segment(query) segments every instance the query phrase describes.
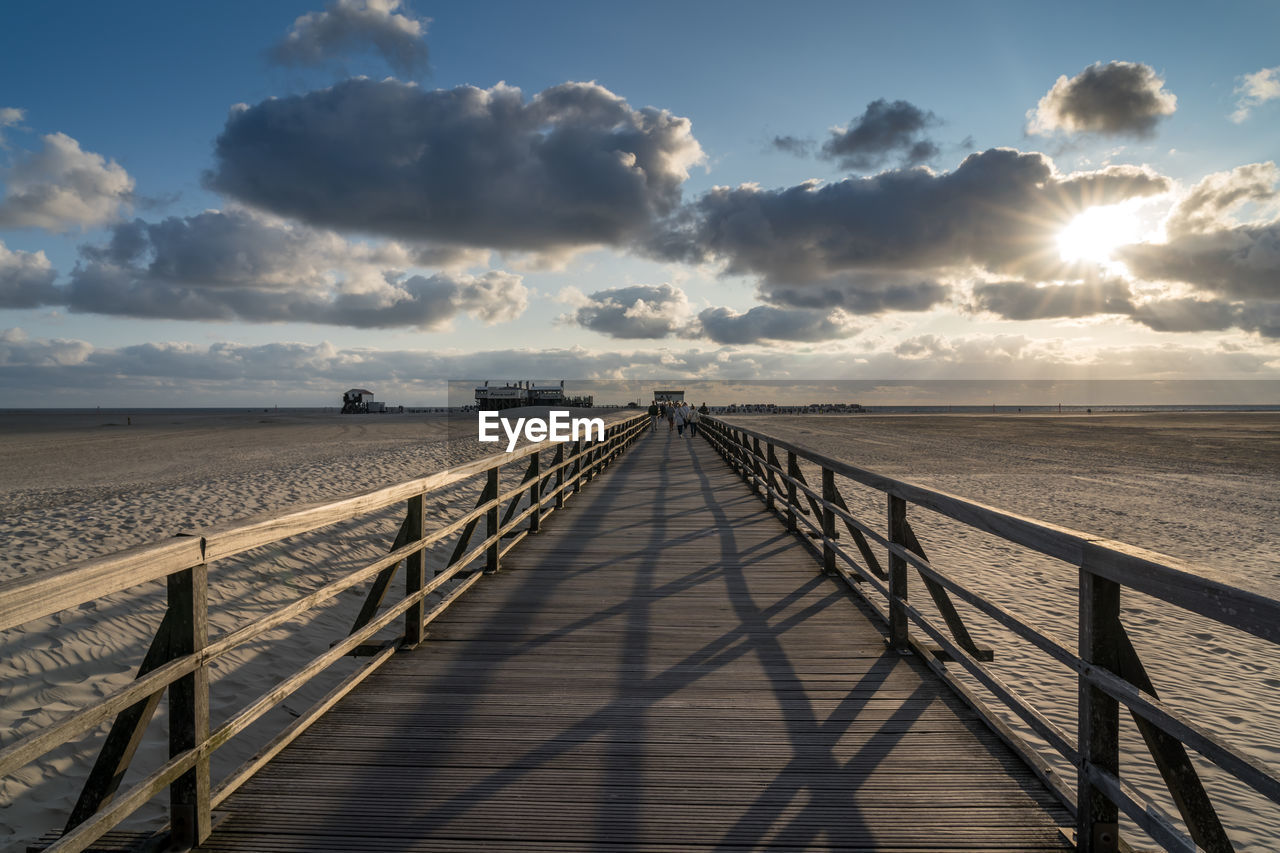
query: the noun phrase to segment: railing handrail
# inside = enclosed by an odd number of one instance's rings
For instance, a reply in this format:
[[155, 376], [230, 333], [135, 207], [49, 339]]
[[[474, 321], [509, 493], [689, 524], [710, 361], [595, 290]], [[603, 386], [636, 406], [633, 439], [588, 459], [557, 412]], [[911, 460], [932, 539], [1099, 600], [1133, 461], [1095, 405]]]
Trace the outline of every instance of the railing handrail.
[[[180, 843], [199, 844], [208, 833], [210, 813], [273, 756], [389, 657], [402, 642], [410, 646], [421, 640], [424, 627], [482, 576], [472, 563], [494, 572], [505, 554], [630, 445], [651, 423], [646, 412], [607, 423], [603, 440], [575, 440], [572, 452], [549, 440], [490, 455], [419, 479], [281, 513], [265, 513], [159, 543], [142, 545], [49, 572], [0, 584], [0, 631], [144, 583], [167, 577], [169, 605], [136, 679], [0, 749], [0, 776], [7, 775], [115, 716], [115, 723], [63, 836], [48, 851], [81, 851], [164, 788], [170, 791], [174, 836]], [[404, 523], [391, 551], [296, 600], [210, 641], [207, 622], [207, 582], [209, 562], [379, 510], [403, 501], [408, 502]], [[351, 633], [240, 710], [216, 730], [209, 730], [208, 666], [220, 656], [369, 579], [375, 582]], [[209, 755], [339, 658], [364, 651], [372, 657], [214, 789], [209, 778]], [[170, 760], [112, 800], [139, 737], [166, 688], [170, 696]], [[429, 532], [425, 530], [424, 495], [483, 473], [488, 478], [475, 509]], [[460, 530], [458, 545], [447, 566], [437, 574], [424, 576], [426, 549]], [[401, 563], [405, 565], [405, 595], [378, 613], [386, 586]], [[524, 480], [514, 489], [500, 491], [501, 467], [529, 458]], [[371, 648], [364, 643], [402, 617], [406, 632], [399, 638]], [[453, 578], [460, 579], [430, 611], [423, 609], [427, 597]], [[466, 550], [476, 524], [486, 524], [484, 539]], [[556, 448], [554, 462], [542, 468], [541, 453]], [[506, 517], [498, 520], [502, 503], [508, 502]], [[529, 507], [516, 512], [527, 495]]]
[[1088, 561], [1092, 571], [1128, 587], [1280, 645], [1280, 600], [1205, 577], [1189, 562], [1158, 552], [993, 507], [964, 497], [901, 480], [864, 469], [787, 440], [705, 415], [704, 419], [771, 444], [850, 479], [1046, 555], [1079, 566]]
[[[916, 653], [1013, 748], [1077, 819], [1076, 841], [1082, 851], [1098, 853], [1119, 849], [1118, 808], [1169, 850], [1227, 852], [1234, 849], [1186, 752], [1187, 745], [1272, 801], [1280, 805], [1280, 770], [1222, 741], [1216, 733], [1160, 701], [1121, 619], [1120, 590], [1125, 586], [1280, 645], [1280, 601], [1201, 577], [1186, 563], [1149, 550], [1029, 518], [862, 469], [790, 441], [716, 418], [704, 417], [704, 435], [793, 532], [805, 526], [821, 551], [823, 570], [843, 578], [887, 625], [891, 647]], [[909, 503], [1079, 567], [1079, 654], [938, 570], [928, 559], [906, 517]], [[992, 651], [977, 647], [950, 599], [949, 591], [1077, 674], [1079, 711], [1075, 741], [984, 665]], [[1119, 776], [1119, 706], [1128, 708], [1192, 836], [1188, 837], [1173, 821]], [[955, 661], [1076, 768], [1078, 786], [1074, 796], [1039, 752], [987, 707], [985, 702], [945, 667], [945, 661]], [[888, 495], [888, 533], [883, 536], [850, 513], [834, 481], [837, 473]], [[908, 600], [907, 567], [919, 573], [947, 626], [943, 630]], [[837, 538], [835, 519], [843, 520], [859, 549], [860, 564]], [[809, 485], [797, 461], [802, 459], [822, 468], [821, 490]], [[889, 571], [883, 570], [867, 542], [868, 537], [888, 549]], [[929, 647], [908, 632], [912, 622], [939, 645]], [[860, 588], [865, 584], [885, 598], [887, 609]], [[788, 453], [786, 470], [776, 455], [778, 447]]]
[[[171, 539], [134, 546], [113, 553], [76, 562], [61, 568], [40, 571], [30, 576], [0, 582], [0, 632], [131, 587], [162, 578], [178, 570], [223, 559], [243, 551], [316, 530], [405, 501], [412, 496], [433, 492], [480, 474], [494, 466], [511, 463], [556, 446], [551, 440], [521, 445], [510, 453], [498, 452], [412, 480], [360, 492], [335, 500], [319, 501], [284, 511], [275, 509], [205, 528], [182, 532]], [[637, 420], [638, 416], [609, 423], [607, 428]]]

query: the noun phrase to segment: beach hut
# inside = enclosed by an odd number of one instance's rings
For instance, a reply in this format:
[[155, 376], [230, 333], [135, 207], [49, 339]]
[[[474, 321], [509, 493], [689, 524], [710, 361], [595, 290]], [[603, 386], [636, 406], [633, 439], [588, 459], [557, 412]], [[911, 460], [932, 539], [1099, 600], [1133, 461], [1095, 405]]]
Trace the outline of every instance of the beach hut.
[[370, 406], [374, 401], [374, 393], [366, 389], [353, 388], [344, 393], [341, 413], [366, 413], [370, 411]]

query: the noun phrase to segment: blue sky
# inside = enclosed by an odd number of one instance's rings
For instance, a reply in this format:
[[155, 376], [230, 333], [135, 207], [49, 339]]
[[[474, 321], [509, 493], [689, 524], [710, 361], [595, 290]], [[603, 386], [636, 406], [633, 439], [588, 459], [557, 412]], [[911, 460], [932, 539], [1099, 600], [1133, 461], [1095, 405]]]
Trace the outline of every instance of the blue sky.
[[387, 0], [8, 5], [0, 17], [0, 389], [33, 405], [324, 404], [354, 384], [407, 404], [440, 399], [448, 377], [955, 378], [1280, 378], [1280, 208], [1275, 161], [1280, 145], [1280, 8], [1272, 3], [1185, 4], [725, 3], [397, 3]]

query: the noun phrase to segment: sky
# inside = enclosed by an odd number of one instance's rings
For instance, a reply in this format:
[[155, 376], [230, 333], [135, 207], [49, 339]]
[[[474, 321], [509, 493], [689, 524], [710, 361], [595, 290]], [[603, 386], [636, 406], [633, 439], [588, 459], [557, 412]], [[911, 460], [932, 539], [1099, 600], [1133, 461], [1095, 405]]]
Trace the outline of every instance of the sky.
[[306, 1], [6, 4], [0, 14], [0, 407], [334, 405], [350, 386], [406, 406], [444, 402], [449, 379], [867, 379], [911, 388], [910, 380], [1280, 380], [1280, 3], [1119, 3], [651, 3]]

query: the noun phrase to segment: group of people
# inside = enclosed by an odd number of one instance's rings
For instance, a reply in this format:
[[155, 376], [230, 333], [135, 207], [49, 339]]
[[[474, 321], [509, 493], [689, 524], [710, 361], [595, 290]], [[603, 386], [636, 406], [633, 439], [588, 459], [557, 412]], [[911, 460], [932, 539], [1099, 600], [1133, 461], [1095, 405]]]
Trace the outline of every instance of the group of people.
[[697, 434], [697, 428], [702, 416], [709, 412], [705, 402], [696, 409], [686, 402], [660, 402], [655, 400], [650, 406], [648, 411], [653, 420], [655, 430], [663, 420], [667, 423], [669, 432], [674, 431], [681, 437], [685, 437], [685, 428], [688, 427], [688, 437], [691, 438]]

